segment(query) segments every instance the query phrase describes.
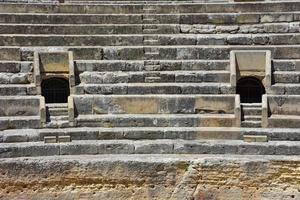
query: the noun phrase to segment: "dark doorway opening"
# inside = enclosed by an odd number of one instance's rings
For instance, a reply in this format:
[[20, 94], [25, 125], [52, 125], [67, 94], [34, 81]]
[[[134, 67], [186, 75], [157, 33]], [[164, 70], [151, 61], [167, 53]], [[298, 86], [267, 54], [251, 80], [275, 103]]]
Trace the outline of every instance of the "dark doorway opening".
[[247, 77], [240, 79], [237, 83], [237, 94], [239, 94], [242, 103], [261, 103], [262, 99], [262, 95], [265, 94], [265, 89], [261, 81], [254, 77]]
[[51, 78], [44, 80], [42, 83], [42, 94], [45, 98], [45, 102], [48, 103], [67, 103], [68, 96], [70, 95], [69, 84], [69, 83], [66, 79], [60, 78]]

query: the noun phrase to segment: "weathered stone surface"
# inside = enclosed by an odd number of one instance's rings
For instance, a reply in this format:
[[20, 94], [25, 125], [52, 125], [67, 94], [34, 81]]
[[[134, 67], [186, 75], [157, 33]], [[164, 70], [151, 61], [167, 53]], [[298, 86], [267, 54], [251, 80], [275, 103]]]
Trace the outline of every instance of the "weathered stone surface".
[[298, 179], [299, 163], [299, 157], [286, 157], [270, 156], [266, 157], [250, 156], [232, 156], [228, 158], [214, 156], [184, 155], [186, 156], [170, 155], [165, 156], [157, 155], [147, 155], [121, 156], [103, 155], [101, 156], [84, 156], [78, 157], [70, 156], [39, 158], [32, 158], [2, 159], [0, 163], [1, 172], [0, 193], [2, 199], [35, 198], [51, 199], [55, 198], [64, 199], [78, 199], [82, 198], [95, 199], [202, 199], [208, 198], [230, 200], [240, 199], [241, 195], [245, 199], [290, 199], [300, 199]]

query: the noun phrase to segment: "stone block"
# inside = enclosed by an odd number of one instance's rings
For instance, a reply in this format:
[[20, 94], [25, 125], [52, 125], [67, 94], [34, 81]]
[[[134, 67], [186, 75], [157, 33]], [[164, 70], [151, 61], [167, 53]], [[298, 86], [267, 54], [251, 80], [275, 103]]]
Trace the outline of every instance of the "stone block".
[[60, 155], [74, 155], [91, 154], [97, 154], [98, 152], [97, 144], [95, 143], [91, 143], [89, 144], [84, 142], [80, 143], [76, 143], [72, 142], [73, 143], [61, 143], [60, 146]]
[[12, 62], [1, 62], [0, 65], [0, 72], [4, 72], [17, 73], [22, 71], [23, 72], [21, 69], [22, 69], [21, 65], [20, 63]]
[[57, 138], [58, 142], [58, 143], [62, 143], [71, 142], [72, 140], [71, 141], [71, 136], [67, 135], [61, 135], [63, 136], [58, 136], [58, 140]]
[[39, 143], [36, 145], [32, 145], [32, 143], [31, 142], [28, 146], [27, 143], [24, 143], [23, 146], [24, 146], [22, 152], [20, 152], [23, 157], [28, 157], [33, 156], [31, 157], [42, 156], [48, 156], [59, 155], [59, 146], [55, 144], [49, 144]]
[[134, 145], [130, 142], [127, 141], [123, 142], [116, 142], [118, 141], [108, 142], [108, 141], [103, 143], [98, 146], [98, 153], [101, 154], [130, 154], [134, 153]]
[[268, 142], [268, 136], [266, 135], [244, 135], [243, 138], [244, 142]]
[[40, 66], [41, 73], [68, 73], [69, 71], [69, 57], [68, 52], [39, 52], [39, 56]]
[[135, 143], [135, 153], [138, 154], [169, 154], [173, 153], [173, 143], [169, 144], [165, 142], [158, 143], [154, 144], [150, 142], [137, 142], [139, 143]]
[[44, 143], [57, 143], [57, 137], [55, 136], [44, 136]]

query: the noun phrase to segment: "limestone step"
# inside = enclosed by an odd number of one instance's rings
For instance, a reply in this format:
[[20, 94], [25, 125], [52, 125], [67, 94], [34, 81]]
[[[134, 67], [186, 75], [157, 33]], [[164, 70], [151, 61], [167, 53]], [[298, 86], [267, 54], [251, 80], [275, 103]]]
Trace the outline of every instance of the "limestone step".
[[[75, 46], [73, 45], [84, 46], [88, 45], [91, 46], [95, 45], [110, 46], [140, 46], [144, 45], [155, 46], [158, 44], [162, 46], [167, 45], [169, 46], [174, 45], [211, 45], [209, 46], [218, 45], [294, 45], [299, 44], [300, 33], [287, 33], [283, 34], [218, 34], [218, 36], [211, 34], [205, 34], [197, 35], [193, 34], [155, 35], [151, 38], [157, 38], [157, 44], [145, 43], [144, 38], [150, 38], [150, 36], [144, 36], [139, 34], [105, 35], [49, 35], [43, 34], [39, 35], [35, 34], [34, 35], [26, 34], [0, 34], [0, 46]], [[156, 39], [151, 39], [148, 41], [152, 41]]]
[[27, 95], [35, 95], [37, 94], [37, 90], [35, 86], [36, 85], [30, 84], [3, 84], [1, 85], [0, 86], [0, 96], [10, 96]]
[[261, 121], [262, 117], [261, 115], [244, 115], [243, 118], [245, 121]]
[[145, 45], [158, 45], [159, 43], [159, 41], [157, 40], [152, 39], [154, 40], [144, 40], [143, 43]]
[[247, 34], [252, 33], [250, 34], [265, 33], [292, 33], [299, 32], [299, 22], [270, 22], [270, 23], [248, 24], [230, 24], [226, 25], [220, 24], [222, 25], [216, 24], [195, 24], [187, 25], [189, 24], [180, 25], [180, 31], [181, 33], [202, 34], [217, 34], [221, 33], [242, 34]]
[[300, 95], [300, 83], [274, 83], [276, 84], [272, 85], [269, 93], [271, 94], [286, 95]]
[[46, 156], [63, 155], [110, 154], [230, 154], [253, 155], [299, 155], [300, 153], [299, 148], [300, 142], [272, 141], [265, 143], [249, 143], [237, 140], [196, 140], [192, 141], [182, 140], [155, 140], [157, 141], [149, 140], [140, 141], [122, 140], [114, 140], [96, 141], [83, 140], [79, 141], [73, 141], [69, 143], [54, 143], [45, 144], [41, 142], [11, 143], [3, 143], [0, 147], [0, 158], [27, 157]]
[[70, 127], [70, 125], [69, 121], [64, 119], [64, 120], [60, 118], [59, 119], [55, 119], [53, 118], [45, 124], [44, 125], [43, 127], [46, 128], [56, 128], [60, 129], [61, 128], [65, 128]]
[[71, 128], [49, 129], [25, 129], [21, 131], [17, 129], [7, 130], [0, 132], [0, 142], [8, 143], [19, 142], [39, 141], [43, 141], [45, 136], [58, 136], [67, 135], [71, 136], [71, 140], [101, 140], [124, 139], [140, 140], [147, 139], [183, 139], [187, 140], [204, 139], [242, 139], [243, 132], [239, 129], [235, 128], [226, 128], [227, 131], [224, 131], [224, 128], [214, 127], [215, 128], [209, 127], [166, 127], [162, 128], [156, 127], [135, 127], [107, 128], [79, 127], [73, 127]]
[[161, 32], [156, 28], [157, 29], [151, 28], [153, 29], [144, 28], [142, 32], [144, 34], [157, 34]]
[[242, 127], [254, 128], [258, 128], [261, 127], [261, 121], [245, 120], [246, 121], [242, 121], [241, 124]]
[[[29, 84], [33, 81], [32, 78], [32, 73], [14, 73], [0, 72], [0, 84]], [[1, 68], [1, 64], [0, 66]]]
[[58, 116], [53, 115], [51, 116], [50, 117], [50, 122], [57, 121], [68, 121], [69, 120], [68, 115], [56, 115]]
[[0, 130], [13, 129], [25, 129], [40, 128], [41, 126], [41, 121], [40, 116], [13, 116], [3, 117], [4, 116], [0, 117]]
[[[16, 13], [16, 10], [12, 11], [8, 9], [1, 12], [1, 6], [0, 9], [0, 16], [1, 18], [0, 23], [39, 24], [43, 23], [44, 24], [216, 24], [230, 25], [237, 24], [241, 25], [246, 24], [254, 24], [276, 22], [274, 23], [283, 22], [290, 22], [297, 21], [300, 15], [298, 11], [300, 10], [285, 12], [281, 11], [277, 13], [264, 12], [246, 13], [239, 13], [235, 11], [232, 13], [222, 13], [220, 10], [215, 13], [189, 13], [192, 11], [187, 9], [188, 13], [170, 13], [170, 11], [166, 14], [144, 14], [141, 8], [139, 8], [139, 13], [132, 13], [136, 5], [128, 5], [128, 10], [132, 11], [130, 14], [126, 13], [125, 14], [120, 11], [114, 6], [114, 11], [110, 9], [106, 11], [90, 14], [85, 13], [81, 15], [78, 10], [72, 13], [68, 12], [64, 13], [58, 13], [56, 8], [55, 13], [38, 13], [38, 10], [35, 5], [33, 8], [29, 8], [25, 11], [21, 13]], [[30, 9], [34, 9], [36, 13], [30, 13]], [[103, 4], [101, 10], [106, 6]]]
[[21, 56], [20, 49], [19, 47], [7, 47], [1, 48], [0, 46], [0, 60], [3, 61], [9, 62], [10, 61], [19, 61], [21, 60]]
[[[54, 24], [0, 24], [0, 34], [61, 34], [59, 35], [67, 34], [72, 34], [76, 33], [78, 35], [82, 34], [84, 35], [89, 34], [87, 35], [104, 34], [141, 34], [143, 25], [135, 24], [107, 24], [103, 25], [99, 24], [58, 24], [60, 25]], [[166, 31], [166, 33], [179, 33], [179, 29], [177, 25], [162, 25], [159, 30], [163, 33]]]
[[51, 117], [54, 116], [61, 116], [66, 115], [67, 117], [68, 113], [68, 105], [64, 103], [61, 103], [57, 104], [46, 104], [46, 107], [47, 111]]
[[274, 71], [277, 72], [281, 72], [281, 71], [285, 72], [290, 71], [300, 71], [300, 60], [298, 59], [285, 59], [287, 60], [274, 59], [273, 62]]
[[[142, 19], [141, 15], [133, 14], [93, 14], [78, 14], [77, 11], [73, 13], [29, 13], [30, 6], [27, 11], [23, 13], [8, 13], [7, 14], [8, 10], [2, 12], [0, 7], [0, 19], [1, 17], [0, 23], [9, 23], [16, 24], [14, 23], [25, 24], [65, 24], [142, 24]], [[129, 8], [133, 6], [130, 4]]]
[[162, 82], [161, 78], [162, 79], [161, 77], [154, 77], [156, 76], [152, 77], [151, 76], [149, 77], [145, 77], [145, 78], [144, 82], [147, 83], [157, 83]]
[[[219, 46], [213, 45], [214, 46], [204, 45], [193, 45], [189, 46], [154, 46], [159, 49], [160, 54], [155, 60], [198, 60], [196, 59], [205, 60], [229, 60], [230, 50], [271, 50], [272, 54], [275, 59], [300, 59], [299, 45], [291, 45], [287, 46], [283, 45], [276, 45], [268, 46], [264, 45], [260, 46], [249, 46], [241, 45], [233, 46], [223, 45]], [[74, 51], [75, 59], [83, 59], [87, 60], [91, 59], [102, 60], [102, 59], [109, 60], [144, 60], [144, 46], [115, 46], [117, 47], [109, 46], [104, 47], [102, 46], [70, 46], [68, 47], [59, 47], [65, 50], [70, 50]], [[24, 61], [28, 61], [32, 60], [33, 51], [35, 50], [52, 49], [49, 47], [22, 47], [22, 58]], [[8, 49], [10, 50], [14, 49], [15, 51], [21, 48], [17, 47], [16, 48], [6, 46], [0, 48], [0, 52]], [[9, 50], [6, 54], [14, 59], [15, 52], [11, 55]], [[60, 48], [52, 46], [53, 49]], [[17, 51], [19, 54], [19, 60], [21, 56], [19, 52]]]
[[193, 82], [197, 83], [206, 82], [210, 82], [229, 83], [230, 74], [229, 71], [162, 71], [158, 72], [154, 71], [153, 72], [149, 71], [143, 71], [141, 72], [84, 72], [80, 74], [80, 82], [84, 84], [100, 84], [104, 83], [105, 84], [110, 83], [114, 84], [115, 83], [143, 83], [147, 78], [151, 77], [155, 77], [159, 78], [159, 82], [176, 82], [181, 83], [188, 82], [192, 83]]
[[262, 104], [260, 103], [242, 103], [240, 104], [244, 107], [248, 107], [247, 108], [249, 107], [254, 108], [261, 108]]
[[76, 125], [83, 127], [127, 127], [210, 127], [218, 125], [222, 127], [231, 127], [235, 125], [235, 118], [234, 114], [179, 114], [105, 114], [103, 115], [80, 115], [76, 117]]
[[155, 140], [160, 139], [183, 139], [187, 140], [208, 139], [229, 139], [233, 140], [236, 139], [241, 140], [244, 135], [268, 135], [269, 140], [300, 141], [299, 129], [295, 128], [247, 128], [241, 127], [242, 128], [229, 127], [226, 128], [222, 127], [165, 127], [161, 128], [157, 127], [130, 127], [110, 128], [88, 127], [70, 127], [72, 128], [48, 129], [11, 129], [0, 131], [0, 143], [27, 142], [43, 141], [44, 136], [49, 136], [70, 135], [73, 140], [107, 140], [120, 139], [141, 140], [145, 139], [149, 140], [151, 139]]
[[[235, 4], [231, 3], [214, 3], [203, 4], [203, 2], [195, 2], [180, 4], [175, 3], [171, 2], [167, 3], [162, 3], [163, 5], [152, 6], [157, 9], [156, 10], [157, 13], [170, 13], [170, 10], [175, 13], [190, 13], [193, 11], [199, 13], [216, 13], [220, 12], [229, 13], [240, 13], [263, 12], [286, 12], [299, 11], [299, 2], [295, 1], [296, 2], [285, 2], [284, 4], [281, 2], [255, 2], [258, 6], [253, 6], [252, 2], [239, 3]], [[22, 13], [26, 12], [31, 13], [41, 13], [45, 12], [50, 13], [82, 13], [86, 14], [103, 13], [125, 13], [129, 14], [134, 13], [143, 13], [143, 8], [145, 3], [143, 1], [139, 4], [124, 3], [120, 5], [112, 3], [110, 4], [104, 3], [106, 4], [95, 5], [88, 7], [81, 5], [53, 4], [29, 4], [1, 4], [0, 8], [0, 12]]]
[[[47, 47], [43, 46], [37, 47], [26, 47], [6, 46], [4, 47], [0, 47], [0, 60], [13, 61], [33, 61], [33, 51], [66, 50], [70, 50], [74, 52], [74, 60], [101, 60], [103, 59], [108, 60], [144, 60], [144, 46], [68, 46], [57, 46]], [[159, 48], [160, 54], [155, 60], [199, 60], [229, 60], [230, 50], [252, 50], [254, 49], [259, 50], [271, 50], [274, 59], [299, 59], [299, 49], [300, 45], [262, 45], [252, 46], [238, 45], [234, 46], [226, 45], [215, 46], [205, 45], [189, 45], [185, 46], [155, 46]]]
[[[138, 60], [134, 61], [114, 60], [76, 60], [76, 68], [79, 73], [86, 71], [99, 71], [97, 72], [106, 71], [142, 71], [147, 70], [145, 65], [156, 65], [154, 66], [160, 65], [155, 69], [158, 71], [167, 71], [186, 70], [193, 71], [191, 70], [201, 71], [203, 70], [208, 71], [213, 70], [211, 71], [218, 70], [229, 70], [229, 60], [164, 60], [156, 61], [156, 63], [144, 63], [147, 61]], [[291, 59], [289, 60], [273, 60], [273, 67], [277, 70], [282, 69], [286, 69], [290, 71], [297, 71], [296, 67], [298, 62], [300, 64], [300, 60], [295, 60]], [[0, 67], [2, 62], [0, 61]]]
[[234, 94], [235, 90], [230, 84], [212, 83], [122, 83], [117, 84], [81, 84], [75, 87], [76, 93], [79, 94]]
[[32, 72], [33, 68], [33, 64], [32, 62], [28, 62], [12, 61], [0, 61], [0, 73], [4, 72], [9, 73], [27, 73]]
[[274, 73], [273, 71], [274, 82], [277, 83], [300, 83], [300, 71], [275, 71]]
[[243, 114], [246, 115], [252, 115], [250, 116], [257, 115], [261, 115], [262, 109], [261, 107], [243, 107], [242, 110], [243, 110]]

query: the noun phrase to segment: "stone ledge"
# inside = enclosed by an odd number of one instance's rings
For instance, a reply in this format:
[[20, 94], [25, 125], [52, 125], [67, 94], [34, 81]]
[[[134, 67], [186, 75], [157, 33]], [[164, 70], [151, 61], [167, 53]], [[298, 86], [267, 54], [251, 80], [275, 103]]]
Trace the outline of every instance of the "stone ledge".
[[195, 140], [191, 141], [187, 140], [163, 140], [140, 140], [136, 141], [128, 140], [106, 140], [100, 141], [90, 140], [75, 141], [68, 143], [45, 144], [41, 142], [11, 143], [2, 143], [0, 147], [0, 158], [27, 157], [49, 156], [60, 155], [85, 155], [108, 154], [220, 154], [255, 155], [300, 155], [300, 141], [271, 141], [267, 143], [248, 143], [238, 140]]
[[239, 200], [242, 194], [244, 200], [252, 200], [254, 194], [257, 199], [300, 199], [299, 182], [300, 156], [242, 156], [230, 155], [226, 157], [218, 155], [112, 155], [82, 156], [59, 156], [28, 158], [18, 158], [0, 159], [1, 180], [0, 185], [0, 195], [3, 200], [24, 198], [29, 199], [78, 199], [82, 198], [93, 199], [179, 199], [199, 199], [213, 196], [216, 199], [221, 199]]

